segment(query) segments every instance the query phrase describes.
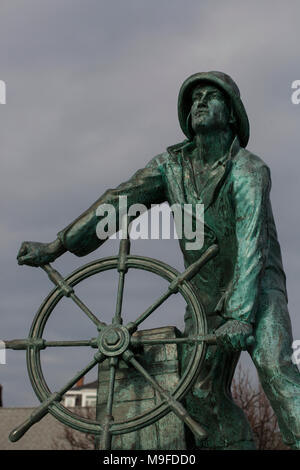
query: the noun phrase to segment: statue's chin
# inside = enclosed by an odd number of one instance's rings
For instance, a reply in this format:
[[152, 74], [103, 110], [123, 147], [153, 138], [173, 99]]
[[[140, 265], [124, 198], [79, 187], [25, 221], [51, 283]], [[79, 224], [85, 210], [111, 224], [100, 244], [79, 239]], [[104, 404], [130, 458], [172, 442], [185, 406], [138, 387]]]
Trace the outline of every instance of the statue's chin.
[[213, 122], [209, 119], [201, 118], [193, 123], [192, 124], [192, 128], [195, 134], [206, 134], [210, 132], [214, 133], [217, 132], [225, 131], [229, 128], [227, 124], [222, 122], [217, 122], [215, 121]]
[[200, 134], [204, 132], [206, 133], [207, 132], [211, 129], [213, 129], [213, 126], [210, 125], [210, 123], [204, 120], [199, 121], [201, 122], [196, 122], [192, 127], [195, 134]]

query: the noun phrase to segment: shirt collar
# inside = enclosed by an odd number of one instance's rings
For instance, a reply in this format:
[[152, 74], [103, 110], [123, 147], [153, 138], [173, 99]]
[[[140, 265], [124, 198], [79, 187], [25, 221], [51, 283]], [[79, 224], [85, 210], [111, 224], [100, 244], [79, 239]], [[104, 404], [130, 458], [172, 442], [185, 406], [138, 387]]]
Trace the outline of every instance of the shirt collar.
[[212, 170], [221, 165], [225, 165], [227, 162], [227, 161], [232, 159], [236, 155], [240, 148], [239, 140], [237, 136], [235, 136], [229, 149], [228, 152], [225, 153], [225, 155], [215, 162], [214, 163], [211, 167], [211, 171]]
[[[235, 136], [229, 149], [224, 155], [211, 166], [211, 170], [212, 170], [221, 165], [225, 165], [227, 161], [232, 159], [238, 152], [240, 148], [240, 145], [238, 136]], [[181, 148], [182, 151], [184, 156], [190, 157], [190, 154], [191, 150], [195, 148], [195, 146], [194, 142], [189, 141], [185, 141]]]
[[[168, 153], [172, 155], [180, 154], [184, 157], [190, 157], [190, 153], [195, 147], [194, 141], [186, 140], [185, 141], [167, 148]], [[240, 144], [238, 136], [235, 136], [230, 147], [228, 152], [221, 158], [214, 163], [212, 169], [221, 164], [223, 164], [234, 157], [238, 152], [240, 148]]]

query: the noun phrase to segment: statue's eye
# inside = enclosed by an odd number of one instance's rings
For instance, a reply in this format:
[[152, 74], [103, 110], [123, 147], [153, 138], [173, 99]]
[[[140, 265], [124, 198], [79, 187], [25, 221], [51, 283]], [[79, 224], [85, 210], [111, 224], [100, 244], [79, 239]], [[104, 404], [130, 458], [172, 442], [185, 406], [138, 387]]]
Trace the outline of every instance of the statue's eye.
[[193, 98], [193, 102], [197, 101], [201, 99], [202, 95], [195, 95]]

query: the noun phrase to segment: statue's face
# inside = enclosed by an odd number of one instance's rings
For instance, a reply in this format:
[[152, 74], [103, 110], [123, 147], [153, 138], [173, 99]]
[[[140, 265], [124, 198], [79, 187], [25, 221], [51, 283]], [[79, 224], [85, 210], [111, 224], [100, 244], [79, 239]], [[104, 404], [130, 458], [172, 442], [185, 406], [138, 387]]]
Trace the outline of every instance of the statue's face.
[[228, 100], [224, 93], [219, 89], [211, 85], [200, 85], [194, 89], [192, 93], [191, 120], [192, 128], [196, 134], [213, 130], [223, 130], [228, 127], [230, 118], [230, 110], [228, 104]]

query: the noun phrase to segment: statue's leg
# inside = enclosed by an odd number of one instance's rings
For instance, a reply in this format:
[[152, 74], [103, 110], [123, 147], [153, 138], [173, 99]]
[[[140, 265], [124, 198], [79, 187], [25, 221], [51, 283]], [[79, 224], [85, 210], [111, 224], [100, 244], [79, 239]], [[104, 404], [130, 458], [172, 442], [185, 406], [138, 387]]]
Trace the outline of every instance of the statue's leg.
[[292, 334], [290, 320], [286, 300], [284, 294], [276, 290], [270, 290], [261, 294], [257, 311], [255, 335], [256, 341], [250, 352], [257, 369], [262, 386], [277, 416], [280, 429], [285, 443], [290, 446], [300, 450], [300, 374], [297, 367], [292, 361]]
[[[185, 400], [188, 411], [206, 430], [208, 434], [208, 439], [202, 442], [197, 442], [187, 431], [187, 448], [218, 449], [255, 449], [251, 428], [243, 411], [234, 402], [230, 392], [230, 388], [235, 368], [239, 358], [239, 353], [227, 353], [219, 347], [215, 346], [209, 346], [207, 352], [205, 360], [200, 372], [199, 377], [191, 392], [187, 395]], [[185, 350], [183, 356], [188, 356], [188, 352]]]

